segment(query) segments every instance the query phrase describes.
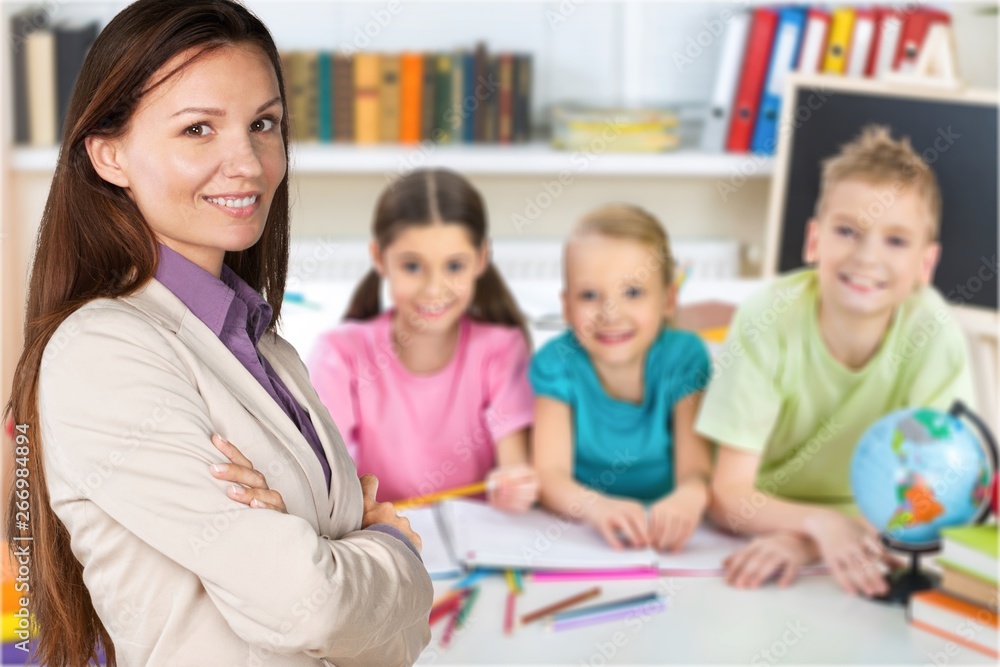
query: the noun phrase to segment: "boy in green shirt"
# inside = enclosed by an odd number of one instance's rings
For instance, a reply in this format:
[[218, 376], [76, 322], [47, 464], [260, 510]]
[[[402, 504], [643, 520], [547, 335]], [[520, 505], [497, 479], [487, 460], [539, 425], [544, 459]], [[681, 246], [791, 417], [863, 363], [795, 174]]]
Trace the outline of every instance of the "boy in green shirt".
[[849, 479], [850, 460], [858, 439], [873, 422], [893, 410], [909, 406], [950, 407], [955, 399], [974, 404], [964, 336], [940, 294], [930, 284], [939, 253], [940, 195], [935, 176], [906, 140], [894, 141], [885, 128], [870, 127], [824, 164], [815, 217], [809, 221], [804, 257], [814, 267], [787, 274], [739, 307], [699, 414], [696, 430], [720, 444], [712, 484], [713, 498], [709, 513], [715, 522], [736, 532], [758, 536], [726, 561], [727, 581], [738, 587], [755, 587], [779, 573], [782, 586], [790, 583], [801, 565], [822, 560], [845, 590], [874, 596], [887, 589], [878, 563], [887, 558], [873, 528], [856, 514]]

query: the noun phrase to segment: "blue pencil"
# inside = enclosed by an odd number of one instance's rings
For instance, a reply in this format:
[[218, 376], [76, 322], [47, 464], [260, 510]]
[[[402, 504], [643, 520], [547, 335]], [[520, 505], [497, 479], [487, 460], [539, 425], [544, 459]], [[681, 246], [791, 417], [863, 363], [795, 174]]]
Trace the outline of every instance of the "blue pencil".
[[626, 609], [658, 599], [658, 594], [654, 592], [650, 593], [606, 602], [598, 604], [557, 613], [553, 615], [553, 620], [557, 622], [583, 616], [622, 609]]

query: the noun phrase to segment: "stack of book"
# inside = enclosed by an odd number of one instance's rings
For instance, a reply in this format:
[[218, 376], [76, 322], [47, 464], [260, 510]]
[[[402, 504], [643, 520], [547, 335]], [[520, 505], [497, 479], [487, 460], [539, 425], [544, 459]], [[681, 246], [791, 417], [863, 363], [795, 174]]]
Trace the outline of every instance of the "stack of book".
[[914, 594], [911, 598], [909, 616], [912, 625], [998, 659], [998, 597], [997, 578], [998, 556], [998, 528], [995, 524], [951, 528], [942, 530], [942, 551], [937, 560], [942, 572], [940, 588]]
[[661, 152], [677, 148], [680, 143], [680, 121], [676, 112], [668, 109], [606, 109], [579, 107], [565, 105], [554, 107], [552, 115], [552, 144], [555, 148], [569, 150], [591, 150], [595, 152]]
[[288, 101], [292, 139], [299, 142], [340, 142], [362, 144], [412, 144], [429, 141], [441, 144], [464, 143], [523, 143], [529, 141], [531, 122], [532, 58], [529, 54], [509, 53], [490, 54], [481, 42], [474, 50], [449, 53], [336, 53], [321, 51], [292, 51], [281, 54]]
[[914, 69], [931, 26], [942, 24], [950, 29], [951, 17], [946, 12], [911, 3], [902, 9], [841, 6], [836, 8], [788, 6], [737, 11], [726, 9], [719, 15], [725, 29], [710, 110], [703, 133], [702, 148], [707, 151], [774, 153], [785, 77], [791, 71], [828, 74], [861, 78], [878, 78], [889, 72], [905, 72]]
[[38, 7], [24, 10], [12, 16], [10, 25], [11, 63], [14, 109], [14, 140], [17, 144], [37, 146], [53, 146], [60, 140], [70, 97], [86, 54], [98, 35], [97, 22], [83, 23], [60, 22], [54, 25], [50, 24], [50, 9]]

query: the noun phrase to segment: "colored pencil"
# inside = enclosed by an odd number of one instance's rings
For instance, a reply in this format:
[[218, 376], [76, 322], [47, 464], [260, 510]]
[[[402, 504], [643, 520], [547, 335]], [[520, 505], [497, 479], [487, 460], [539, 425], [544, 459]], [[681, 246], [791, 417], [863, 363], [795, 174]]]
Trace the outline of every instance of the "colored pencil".
[[514, 630], [515, 607], [516, 601], [516, 593], [512, 591], [507, 594], [503, 631], [505, 635], [512, 635]]
[[457, 629], [460, 629], [466, 623], [471, 611], [479, 596], [480, 588], [476, 585], [465, 598], [458, 615], [457, 622]]
[[523, 626], [546, 616], [554, 614], [586, 601], [595, 597], [601, 593], [601, 588], [598, 586], [586, 590], [580, 593], [560, 601], [550, 604], [535, 611], [522, 616], [520, 621]]
[[653, 579], [660, 577], [660, 571], [656, 568], [645, 567], [641, 568], [611, 569], [581, 570], [563, 570], [537, 571], [531, 574], [532, 580], [538, 582], [552, 582], [598, 580]]
[[666, 608], [666, 602], [661, 598], [656, 598], [655, 600], [629, 606], [625, 608], [609, 610], [598, 613], [553, 621], [551, 629], [555, 631], [561, 631], [624, 619], [639, 613], [650, 614], [663, 612]]
[[438, 502], [442, 500], [467, 496], [485, 492], [489, 486], [486, 481], [463, 486], [424, 495], [403, 500], [393, 503], [396, 510]]
[[599, 604], [581, 608], [558, 612], [553, 615], [556, 621], [624, 608], [628, 608], [645, 603], [650, 602], [658, 598], [658, 594], [654, 592], [610, 601]]
[[451, 612], [457, 609], [461, 604], [463, 596], [457, 596], [457, 597], [449, 599], [441, 604], [432, 607], [429, 618], [429, 625], [433, 626], [437, 622]]
[[508, 588], [509, 592], [513, 593], [517, 593], [517, 585], [514, 576], [514, 571], [509, 569], [505, 571], [505, 578]]
[[522, 574], [520, 570], [514, 570], [513, 572], [517, 589], [519, 594], [524, 592], [524, 588], [523, 579]]
[[457, 624], [458, 618], [461, 612], [461, 607], [456, 607], [451, 616], [440, 641], [440, 646], [443, 648], [447, 648], [450, 644]]
[[487, 575], [500, 571], [497, 570], [487, 569], [477, 569], [469, 574], [465, 577], [452, 585], [452, 590], [456, 590], [469, 588], [474, 584]]

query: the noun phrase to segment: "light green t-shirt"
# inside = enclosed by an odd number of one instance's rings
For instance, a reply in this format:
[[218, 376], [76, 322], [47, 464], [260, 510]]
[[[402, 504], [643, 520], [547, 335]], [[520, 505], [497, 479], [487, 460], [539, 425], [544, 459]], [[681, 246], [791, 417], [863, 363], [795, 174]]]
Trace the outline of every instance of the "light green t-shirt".
[[804, 269], [783, 276], [740, 306], [721, 351], [715, 356], [712, 379], [696, 422], [696, 430], [718, 443], [762, 455], [756, 483], [760, 491], [792, 500], [836, 506], [849, 512], [854, 508], [849, 476], [851, 456], [862, 433], [879, 418], [902, 407], [923, 406], [947, 409], [958, 398], [974, 410], [974, 400], [964, 335], [940, 294], [934, 288], [921, 288], [900, 305], [876, 354], [862, 369], [850, 370], [832, 357], [821, 337], [817, 318], [818, 288], [816, 270]]

